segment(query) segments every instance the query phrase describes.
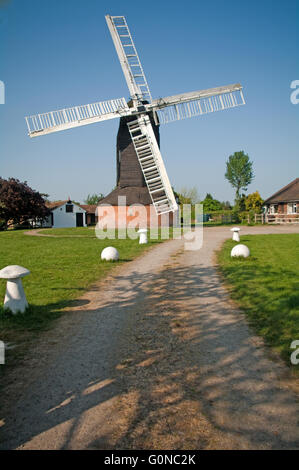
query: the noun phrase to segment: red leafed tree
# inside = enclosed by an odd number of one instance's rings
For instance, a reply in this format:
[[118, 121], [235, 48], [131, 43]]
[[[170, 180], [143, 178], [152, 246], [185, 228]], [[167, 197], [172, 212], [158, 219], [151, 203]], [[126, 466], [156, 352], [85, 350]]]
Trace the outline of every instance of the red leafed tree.
[[27, 185], [27, 182], [20, 182], [18, 179], [10, 178], [6, 180], [0, 177], [0, 217], [6, 227], [11, 225], [20, 224], [28, 221], [29, 220], [44, 219], [51, 213], [45, 204], [45, 200], [39, 192], [34, 190]]

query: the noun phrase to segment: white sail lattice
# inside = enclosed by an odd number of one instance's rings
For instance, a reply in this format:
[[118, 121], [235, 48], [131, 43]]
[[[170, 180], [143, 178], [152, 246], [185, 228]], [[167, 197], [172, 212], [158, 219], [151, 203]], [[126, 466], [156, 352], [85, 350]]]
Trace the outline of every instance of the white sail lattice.
[[240, 106], [245, 104], [244, 95], [243, 97], [242, 89], [207, 97], [201, 97], [201, 98], [188, 101], [179, 102], [175, 104], [167, 105], [161, 109], [156, 109], [156, 111], [160, 124], [164, 124], [179, 120], [193, 117]]
[[127, 104], [125, 98], [104, 101], [57, 110], [45, 113], [25, 117], [28, 129], [28, 132], [31, 137], [38, 135], [45, 134], [84, 125], [119, 117], [130, 112]]

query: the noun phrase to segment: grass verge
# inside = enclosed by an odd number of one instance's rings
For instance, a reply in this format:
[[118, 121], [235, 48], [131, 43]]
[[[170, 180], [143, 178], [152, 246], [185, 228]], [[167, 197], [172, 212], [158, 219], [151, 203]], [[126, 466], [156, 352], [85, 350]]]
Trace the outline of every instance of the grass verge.
[[[75, 228], [73, 229], [55, 229], [43, 230], [42, 234], [53, 235], [49, 237], [29, 236], [22, 231], [14, 231], [0, 232], [0, 269], [8, 265], [18, 264], [29, 269], [32, 273], [23, 279], [23, 285], [29, 305], [28, 310], [23, 314], [14, 315], [4, 310], [1, 301], [0, 310], [0, 340], [18, 346], [6, 352], [6, 365], [9, 367], [21, 359], [28, 346], [37, 335], [41, 331], [51, 327], [52, 322], [62, 314], [64, 308], [70, 306], [75, 299], [81, 296], [86, 289], [94, 282], [104, 277], [115, 266], [132, 260], [157, 243], [161, 242], [161, 236], [156, 240], [151, 240], [145, 245], [139, 245], [138, 239], [133, 240], [129, 238], [111, 240], [107, 239], [101, 240], [96, 237], [94, 230], [87, 228]], [[111, 245], [118, 249], [120, 256], [119, 262], [113, 263], [100, 261], [100, 255], [103, 248]], [[4, 299], [6, 281], [0, 279], [0, 299]], [[3, 371], [4, 367], [0, 365], [0, 372]]]
[[249, 247], [251, 255], [248, 259], [230, 258], [230, 252], [235, 243], [231, 240], [227, 240], [218, 254], [218, 261], [222, 275], [229, 288], [231, 296], [245, 313], [256, 332], [264, 338], [265, 343], [279, 352], [287, 364], [299, 372], [299, 365], [291, 365], [290, 357], [294, 350], [290, 348], [292, 341], [299, 340], [299, 234], [281, 234], [279, 235], [254, 235], [241, 237], [241, 242]]

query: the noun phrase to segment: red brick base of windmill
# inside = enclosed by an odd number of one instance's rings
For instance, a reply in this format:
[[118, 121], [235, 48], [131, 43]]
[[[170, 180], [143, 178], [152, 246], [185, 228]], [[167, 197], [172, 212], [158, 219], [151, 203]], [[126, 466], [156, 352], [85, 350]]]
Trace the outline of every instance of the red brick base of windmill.
[[107, 228], [137, 228], [171, 227], [177, 224], [178, 212], [170, 212], [158, 216], [151, 202], [150, 196], [146, 187], [127, 187], [125, 188], [117, 188], [104, 198], [100, 202], [97, 208], [97, 221], [99, 226]]

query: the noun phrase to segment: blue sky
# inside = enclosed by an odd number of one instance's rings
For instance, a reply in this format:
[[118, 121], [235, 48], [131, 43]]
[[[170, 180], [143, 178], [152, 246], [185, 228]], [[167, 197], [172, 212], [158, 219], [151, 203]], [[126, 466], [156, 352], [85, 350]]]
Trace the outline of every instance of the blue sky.
[[299, 105], [292, 105], [290, 99], [290, 83], [299, 78], [298, 50], [299, 38], [299, 0], [232, 0], [207, 2], [166, 0], [143, 3], [139, 1], [59, 0], [12, 0], [0, 9], [0, 78], [6, 85], [6, 103], [0, 105], [0, 176], [5, 177], [13, 176], [27, 182], [33, 188], [49, 194], [52, 200], [70, 198], [82, 202], [89, 193], [109, 193], [115, 184], [115, 145], [118, 123], [117, 119], [32, 139], [28, 138], [24, 116], [87, 103], [122, 97], [128, 98], [128, 91], [105, 20], [105, 14], [126, 16], [150, 87], [153, 98], [240, 82], [244, 87], [246, 106], [173, 123], [161, 126], [161, 150], [172, 185], [177, 189], [196, 186], [202, 199], [208, 191], [217, 199], [234, 201], [234, 190], [224, 178], [226, 159], [235, 151], [244, 150], [253, 159], [255, 178], [247, 193], [257, 190], [266, 198], [299, 175]]

